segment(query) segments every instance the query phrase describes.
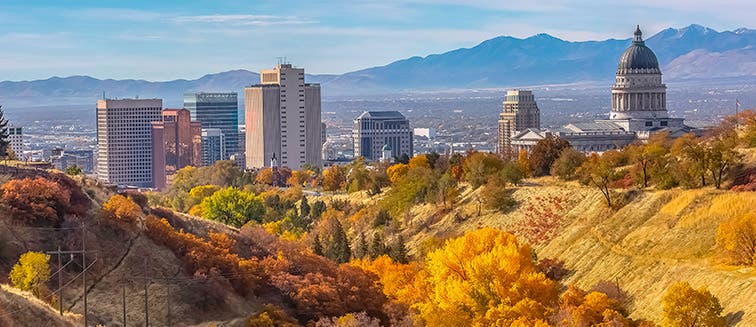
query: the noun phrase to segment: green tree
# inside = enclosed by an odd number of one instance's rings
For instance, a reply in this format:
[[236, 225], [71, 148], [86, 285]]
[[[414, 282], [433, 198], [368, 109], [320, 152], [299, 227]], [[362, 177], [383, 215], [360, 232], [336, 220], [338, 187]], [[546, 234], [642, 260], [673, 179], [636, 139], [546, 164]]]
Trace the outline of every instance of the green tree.
[[499, 174], [503, 182], [511, 184], [517, 186], [525, 176], [525, 173], [517, 163], [512, 161], [507, 161], [509, 162], [505, 162]]
[[355, 247], [354, 256], [356, 258], [364, 258], [368, 255], [369, 251], [369, 247], [367, 241], [367, 239], [364, 232], [361, 232], [359, 237], [358, 242]]
[[375, 218], [373, 222], [373, 227], [375, 228], [385, 226], [389, 224], [391, 222], [392, 218], [387, 210], [383, 209], [380, 209]]
[[391, 247], [389, 251], [389, 256], [393, 261], [398, 262], [403, 264], [407, 264], [409, 260], [408, 259], [408, 252], [403, 236], [400, 234], [395, 240]]
[[586, 155], [570, 147], [562, 150], [559, 156], [552, 165], [550, 173], [564, 180], [573, 180], [578, 178], [577, 170], [583, 163], [586, 159]]
[[43, 253], [37, 252], [25, 252], [19, 259], [18, 263], [14, 265], [9, 275], [9, 278], [13, 286], [19, 289], [32, 292], [35, 296], [40, 297], [44, 296], [47, 292], [47, 288], [44, 284], [50, 277], [49, 260], [49, 256]]
[[465, 178], [475, 189], [486, 183], [489, 177], [501, 171], [504, 165], [504, 161], [497, 155], [480, 152], [472, 152], [464, 159], [463, 168]]
[[537, 142], [530, 153], [528, 159], [533, 176], [544, 176], [549, 174], [552, 166], [564, 149], [570, 147], [569, 142], [561, 138], [551, 135], [550, 135], [545, 138]]
[[376, 233], [373, 237], [369, 250], [369, 255], [370, 259], [374, 260], [382, 255], [386, 254], [387, 252], [386, 246], [380, 233]]
[[348, 238], [342, 225], [337, 218], [332, 218], [330, 224], [327, 236], [326, 237], [324, 251], [323, 249], [324, 256], [338, 263], [347, 263], [351, 258], [351, 250]]
[[230, 187], [216, 192], [202, 200], [201, 204], [204, 218], [221, 222], [236, 227], [240, 227], [250, 221], [262, 222], [265, 212], [262, 199], [249, 192]]
[[301, 201], [300, 204], [300, 212], [301, 216], [305, 217], [310, 215], [311, 208], [309, 204], [306, 196], [303, 196]]
[[10, 143], [9, 136], [8, 126], [9, 122], [4, 116], [4, 112], [1, 105], [0, 107], [0, 157], [4, 157], [8, 156], [8, 147]]
[[438, 191], [439, 199], [443, 206], [453, 208], [458, 199], [460, 195], [460, 192], [457, 181], [449, 172], [445, 172], [440, 178], [437, 185]]
[[320, 200], [318, 200], [313, 203], [311, 210], [312, 218], [314, 220], [319, 219], [322, 215], [322, 214], [326, 209], [326, 203]]
[[323, 249], [319, 234], [316, 234], [313, 241], [313, 253], [317, 254], [318, 255], [323, 256]]
[[711, 157], [706, 153], [708, 152], [701, 140], [696, 137], [694, 133], [689, 133], [678, 138], [672, 143], [671, 152], [677, 157], [687, 164], [689, 172], [692, 176], [699, 176], [702, 188], [706, 186], [706, 176], [709, 166], [708, 161]]
[[74, 164], [70, 166], [65, 169], [65, 174], [72, 176], [80, 175], [83, 172], [81, 168]]
[[721, 315], [723, 309], [720, 304], [717, 298], [710, 293], [707, 289], [703, 287], [697, 290], [692, 288], [687, 282], [678, 282], [669, 288], [662, 299], [664, 317], [662, 326], [667, 327], [716, 327], [725, 326], [726, 320]]

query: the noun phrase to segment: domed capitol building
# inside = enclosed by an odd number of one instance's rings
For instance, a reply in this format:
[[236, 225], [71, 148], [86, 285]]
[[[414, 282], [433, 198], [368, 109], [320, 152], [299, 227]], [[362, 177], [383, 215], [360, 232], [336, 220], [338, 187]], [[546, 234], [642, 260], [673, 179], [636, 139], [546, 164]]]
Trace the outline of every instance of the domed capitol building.
[[635, 32], [632, 43], [621, 56], [618, 65], [615, 84], [612, 88], [612, 108], [608, 119], [595, 121], [591, 123], [571, 123], [557, 130], [541, 129], [536, 126], [513, 132], [509, 142], [499, 144], [510, 144], [511, 149], [500, 149], [500, 152], [528, 150], [540, 140], [550, 135], [558, 136], [569, 141], [573, 148], [585, 152], [601, 152], [626, 146], [638, 140], [647, 140], [651, 134], [662, 131], [669, 132], [673, 138], [694, 131], [691, 127], [684, 125], [684, 118], [673, 118], [669, 116], [666, 106], [666, 87], [662, 81], [662, 75], [657, 58], [653, 51], [645, 45], [639, 25]]

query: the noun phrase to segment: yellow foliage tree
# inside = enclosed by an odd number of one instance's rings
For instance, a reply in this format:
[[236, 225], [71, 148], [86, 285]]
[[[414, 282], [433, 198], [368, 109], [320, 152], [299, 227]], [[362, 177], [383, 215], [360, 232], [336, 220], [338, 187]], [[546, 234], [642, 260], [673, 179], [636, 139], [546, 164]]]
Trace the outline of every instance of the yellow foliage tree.
[[412, 168], [419, 167], [430, 168], [430, 165], [428, 160], [426, 156], [424, 155], [419, 155], [410, 159], [409, 164], [408, 164], [410, 169]]
[[400, 181], [402, 177], [406, 175], [409, 170], [409, 165], [400, 163], [391, 166], [387, 168], [387, 174], [391, 183], [394, 184]]
[[403, 264], [395, 262], [386, 255], [382, 255], [374, 260], [362, 259], [354, 260], [351, 264], [357, 266], [366, 271], [372, 272], [378, 276], [385, 295], [399, 302], [411, 307], [415, 304], [426, 300], [429, 291], [427, 281], [427, 275], [425, 271], [421, 269], [418, 263], [413, 261], [407, 264]]
[[630, 326], [630, 322], [621, 312], [623, 311], [620, 303], [616, 300], [609, 297], [604, 293], [598, 292], [593, 292], [587, 293], [572, 285], [560, 296], [560, 302], [559, 313], [557, 316], [557, 322], [559, 326], [608, 326], [619, 327]]
[[429, 254], [426, 259], [426, 268], [428, 272], [429, 294], [427, 300], [418, 306], [420, 316], [428, 325], [441, 326], [509, 326], [517, 322], [534, 324], [538, 321], [544, 321], [550, 316], [557, 301], [557, 284], [536, 269], [529, 246], [518, 243], [514, 235], [491, 228], [484, 228], [467, 234], [462, 237], [447, 241], [444, 247]]
[[751, 265], [756, 264], [756, 213], [747, 213], [746, 215], [728, 220], [721, 223], [718, 228], [717, 237], [717, 243], [724, 251], [731, 263], [739, 265]]
[[721, 316], [722, 308], [717, 298], [710, 293], [705, 287], [695, 290], [686, 282], [678, 282], [669, 288], [662, 299], [663, 309], [663, 327], [691, 327], [695, 326], [706, 327], [716, 327], [725, 326], [725, 318]]
[[49, 256], [39, 252], [28, 252], [21, 255], [17, 264], [14, 265], [9, 275], [9, 278], [13, 286], [19, 289], [32, 292], [37, 297], [42, 297], [48, 292], [44, 282], [50, 278], [49, 261]]

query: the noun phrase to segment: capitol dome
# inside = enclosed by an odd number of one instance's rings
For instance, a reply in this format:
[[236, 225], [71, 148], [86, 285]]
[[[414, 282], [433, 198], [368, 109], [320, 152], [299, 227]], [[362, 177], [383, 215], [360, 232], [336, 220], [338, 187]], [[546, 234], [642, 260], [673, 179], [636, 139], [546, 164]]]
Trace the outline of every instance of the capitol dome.
[[628, 47], [621, 57], [618, 66], [617, 74], [630, 73], [660, 73], [659, 64], [656, 56], [652, 50], [646, 46], [642, 38], [642, 33], [638, 25], [636, 30], [632, 45]]

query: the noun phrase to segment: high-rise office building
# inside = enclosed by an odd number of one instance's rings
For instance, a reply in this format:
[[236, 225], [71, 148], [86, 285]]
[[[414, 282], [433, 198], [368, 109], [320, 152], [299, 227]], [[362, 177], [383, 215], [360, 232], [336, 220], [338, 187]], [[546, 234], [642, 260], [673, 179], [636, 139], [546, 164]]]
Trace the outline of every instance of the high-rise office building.
[[152, 122], [161, 120], [162, 104], [162, 99], [104, 99], [97, 102], [97, 167], [96, 171], [98, 178], [108, 183], [125, 186], [144, 187], [154, 187], [152, 165], [153, 158], [152, 147]]
[[202, 142], [202, 158], [203, 164], [208, 166], [219, 160], [225, 160], [221, 158], [228, 158], [225, 146], [227, 143], [226, 138], [221, 129], [215, 128], [204, 129], [204, 127], [201, 132]]
[[8, 132], [9, 136], [8, 139], [9, 143], [9, 147], [13, 152], [16, 156], [17, 159], [22, 160], [23, 152], [24, 148], [23, 139], [23, 128], [18, 126], [12, 125], [8, 127]]
[[165, 187], [166, 175], [173, 175], [177, 170], [190, 165], [197, 166], [202, 165], [201, 148], [201, 126], [200, 122], [192, 122], [190, 118], [190, 112], [185, 109], [167, 109], [162, 112], [162, 120], [152, 123], [153, 151], [153, 175], [156, 176], [154, 183], [156, 188], [161, 189]]
[[322, 168], [321, 101], [319, 84], [306, 84], [304, 80], [304, 69], [294, 67], [290, 64], [279, 64], [275, 68], [261, 71], [261, 84], [255, 85], [245, 88], [246, 163], [247, 168], [269, 167], [274, 154], [278, 160], [278, 164], [297, 170], [305, 163]]
[[70, 167], [75, 165], [82, 170], [83, 173], [87, 174], [91, 174], [94, 168], [93, 157], [93, 150], [66, 150], [58, 148], [51, 151], [51, 159], [55, 168], [59, 170], [63, 171]]
[[513, 133], [530, 128], [540, 129], [540, 112], [538, 108], [534, 97], [532, 91], [520, 90], [509, 90], [506, 94], [502, 107], [502, 111], [500, 114], [498, 124], [498, 150], [499, 154], [508, 159], [510, 159], [517, 155], [513, 150], [511, 140]]
[[240, 151], [238, 148], [238, 124], [239, 126], [237, 93], [188, 93], [184, 95], [184, 108], [189, 109], [191, 116], [191, 120], [201, 122], [202, 129], [220, 129], [224, 135], [225, 145], [225, 155], [219, 160], [227, 160], [231, 155]]
[[353, 134], [354, 150], [355, 156], [361, 156], [370, 161], [380, 161], [383, 155], [384, 145], [389, 145], [387, 149], [391, 151], [393, 157], [398, 157], [404, 154], [413, 157], [413, 130], [411, 129], [409, 120], [403, 115], [397, 111], [365, 111], [355, 119], [354, 123]]

